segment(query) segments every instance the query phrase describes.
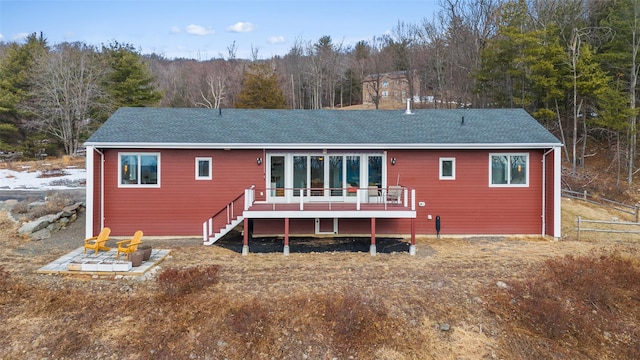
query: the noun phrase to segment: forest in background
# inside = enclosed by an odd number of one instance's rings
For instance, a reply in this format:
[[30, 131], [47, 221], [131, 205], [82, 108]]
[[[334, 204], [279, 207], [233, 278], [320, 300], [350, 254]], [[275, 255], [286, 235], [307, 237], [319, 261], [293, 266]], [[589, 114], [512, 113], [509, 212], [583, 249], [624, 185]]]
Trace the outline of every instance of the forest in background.
[[413, 107], [440, 108], [458, 107], [485, 108], [524, 108], [564, 142], [564, 159], [569, 174], [576, 175], [589, 157], [589, 142], [606, 144], [609, 160], [606, 171], [616, 174], [616, 184], [632, 185], [637, 170], [637, 79], [640, 68], [637, 57], [640, 46], [640, 0], [439, 0], [440, 11], [416, 25], [397, 19], [390, 32], [351, 45], [340, 43], [328, 36], [309, 40], [298, 39], [285, 55], [265, 59], [252, 47], [250, 59], [238, 59], [236, 43], [228, 44], [226, 53], [210, 59], [168, 59], [160, 54], [141, 54], [133, 44], [47, 43], [46, 34], [36, 32], [20, 43], [0, 43], [0, 149], [5, 157], [18, 154], [26, 158], [36, 158], [45, 154], [76, 154], [85, 138], [121, 106], [282, 108], [299, 109], [343, 108], [363, 102], [362, 82], [367, 75], [373, 82], [371, 97], [378, 106], [381, 73], [404, 71], [409, 84], [420, 84], [419, 89], [409, 88], [408, 99], [417, 94], [430, 98], [429, 102], [414, 102]]

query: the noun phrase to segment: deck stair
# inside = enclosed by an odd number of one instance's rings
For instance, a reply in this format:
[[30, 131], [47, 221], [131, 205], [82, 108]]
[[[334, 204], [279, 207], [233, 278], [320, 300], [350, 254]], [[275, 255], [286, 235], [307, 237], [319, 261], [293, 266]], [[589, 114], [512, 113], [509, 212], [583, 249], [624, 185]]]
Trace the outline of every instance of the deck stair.
[[213, 236], [210, 236], [208, 242], [205, 241], [205, 244], [209, 245], [214, 243], [224, 236], [236, 227], [243, 222], [244, 218], [243, 216], [238, 216], [238, 217], [227, 224], [221, 229], [213, 234]]
[[217, 241], [236, 227], [243, 222], [244, 218], [243, 213], [250, 205], [253, 201], [253, 185], [251, 188], [247, 189], [215, 214], [203, 223], [203, 241], [204, 245], [211, 245]]

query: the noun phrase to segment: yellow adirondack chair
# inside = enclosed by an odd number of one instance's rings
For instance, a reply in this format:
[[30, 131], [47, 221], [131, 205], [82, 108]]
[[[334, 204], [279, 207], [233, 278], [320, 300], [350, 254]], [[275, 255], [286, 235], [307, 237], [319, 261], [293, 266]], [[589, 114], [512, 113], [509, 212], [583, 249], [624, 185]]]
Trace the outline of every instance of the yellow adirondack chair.
[[92, 237], [84, 240], [84, 245], [83, 254], [86, 254], [87, 249], [95, 250], [96, 256], [100, 250], [109, 252], [110, 248], [105, 246], [105, 245], [109, 238], [110, 232], [110, 228], [106, 227], [101, 230], [98, 236]]
[[120, 253], [126, 254], [126, 258], [128, 261], [129, 254], [136, 251], [138, 246], [142, 243], [141, 240], [143, 235], [143, 231], [136, 231], [131, 239], [124, 240], [117, 242], [118, 247], [117, 252], [117, 259], [119, 259]]

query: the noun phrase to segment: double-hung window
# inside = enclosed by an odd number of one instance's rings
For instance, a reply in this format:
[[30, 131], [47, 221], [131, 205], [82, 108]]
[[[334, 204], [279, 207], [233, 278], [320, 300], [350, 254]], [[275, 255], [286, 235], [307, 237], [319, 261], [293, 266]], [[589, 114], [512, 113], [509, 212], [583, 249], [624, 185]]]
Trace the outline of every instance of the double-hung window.
[[490, 186], [498, 187], [502, 186], [523, 187], [528, 187], [529, 170], [529, 155], [526, 153], [514, 153], [510, 154], [506, 153], [497, 154], [490, 154], [489, 168], [490, 178]]
[[208, 157], [195, 157], [195, 180], [212, 180], [212, 158]]
[[439, 180], [455, 180], [455, 158], [440, 158], [439, 161], [440, 164], [439, 169]]
[[118, 183], [120, 187], [160, 187], [160, 153], [119, 153], [119, 160]]

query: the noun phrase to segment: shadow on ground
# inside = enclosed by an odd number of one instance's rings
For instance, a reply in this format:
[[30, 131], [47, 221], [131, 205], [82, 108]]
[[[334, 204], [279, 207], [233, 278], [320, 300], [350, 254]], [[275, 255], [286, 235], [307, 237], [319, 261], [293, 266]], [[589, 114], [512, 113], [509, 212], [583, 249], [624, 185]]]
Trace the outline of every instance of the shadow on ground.
[[[371, 239], [370, 237], [298, 237], [292, 236], [289, 240], [289, 247], [290, 253], [312, 253], [335, 252], [369, 252]], [[249, 240], [249, 253], [279, 253], [283, 252], [284, 242], [283, 238], [275, 237], [262, 237]], [[384, 253], [409, 252], [409, 244], [405, 239], [399, 238], [390, 238], [380, 237], [376, 239], [376, 253]], [[231, 233], [217, 241], [214, 245], [240, 253], [242, 252], [242, 244], [243, 238], [241, 233]]]

